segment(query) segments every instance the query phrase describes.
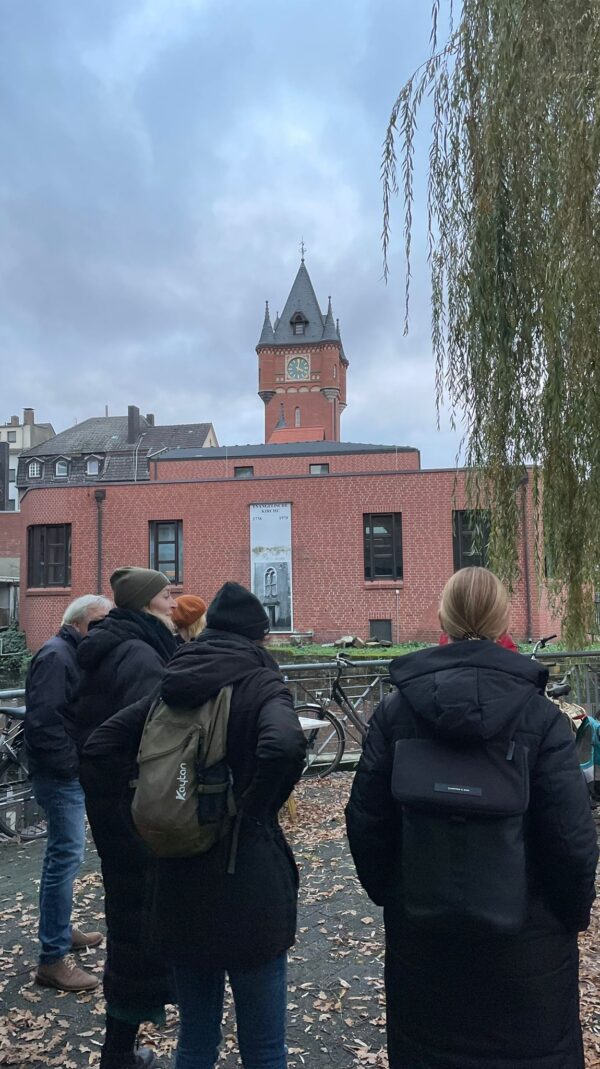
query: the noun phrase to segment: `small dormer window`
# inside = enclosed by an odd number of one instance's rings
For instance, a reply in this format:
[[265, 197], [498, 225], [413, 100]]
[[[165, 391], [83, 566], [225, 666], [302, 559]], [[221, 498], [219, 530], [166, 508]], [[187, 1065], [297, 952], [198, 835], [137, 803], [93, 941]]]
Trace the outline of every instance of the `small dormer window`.
[[42, 473], [41, 463], [36, 460], [30, 462], [27, 470], [29, 478], [34, 479], [40, 478]]
[[68, 468], [69, 468], [67, 460], [61, 459], [56, 462], [55, 467], [55, 478], [67, 478], [69, 473]]
[[89, 457], [86, 462], [86, 474], [89, 476], [98, 476], [100, 471], [100, 462], [99, 458], [95, 457]]
[[294, 335], [304, 335], [307, 322], [300, 311], [293, 316], [291, 321], [292, 329]]

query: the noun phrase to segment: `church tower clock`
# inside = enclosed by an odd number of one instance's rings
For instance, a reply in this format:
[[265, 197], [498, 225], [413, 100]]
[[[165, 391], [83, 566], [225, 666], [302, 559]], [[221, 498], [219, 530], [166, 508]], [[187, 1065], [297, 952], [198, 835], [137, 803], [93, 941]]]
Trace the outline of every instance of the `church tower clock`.
[[262, 330], [257, 347], [259, 370], [259, 395], [265, 404], [265, 442], [297, 442], [315, 440], [340, 441], [340, 415], [346, 406], [346, 371], [348, 364], [342, 345], [338, 321], [334, 321], [330, 297], [326, 314], [322, 313], [302, 255], [300, 266], [281, 315], [272, 323], [267, 302]]

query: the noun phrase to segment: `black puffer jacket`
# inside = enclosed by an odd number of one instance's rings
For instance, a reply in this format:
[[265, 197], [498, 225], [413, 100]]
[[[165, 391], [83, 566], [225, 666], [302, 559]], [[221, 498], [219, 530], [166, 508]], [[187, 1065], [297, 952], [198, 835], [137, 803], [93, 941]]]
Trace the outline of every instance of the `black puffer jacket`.
[[[226, 685], [233, 684], [227, 743], [227, 759], [232, 771], [235, 797], [243, 810], [234, 875], [226, 872], [230, 842], [226, 839], [204, 855], [188, 859], [158, 860], [152, 912], [151, 942], [168, 962], [193, 964], [206, 969], [256, 965], [272, 959], [291, 946], [295, 938], [298, 877], [295, 861], [278, 823], [277, 813], [301, 775], [306, 744], [289, 692], [272, 657], [258, 644], [233, 633], [208, 630], [180, 649], [165, 672], [160, 694], [171, 707], [200, 705]], [[135, 758], [150, 702], [145, 701], [123, 711], [91, 736], [84, 755], [109, 777], [117, 755], [125, 766]]]
[[75, 780], [78, 775], [78, 760], [77, 749], [74, 742], [67, 732], [65, 720], [69, 706], [75, 699], [81, 676], [81, 672], [77, 659], [77, 650], [82, 638], [81, 634], [72, 626], [62, 626], [57, 634], [42, 646], [31, 661], [26, 680], [26, 713], [24, 727], [28, 764], [30, 775], [42, 775], [64, 780]]
[[[87, 812], [93, 836], [102, 864], [108, 934], [104, 992], [108, 1004], [144, 1019], [172, 999], [170, 983], [162, 963], [147, 952], [144, 934], [151, 891], [152, 860], [132, 828], [125, 780], [118, 778], [116, 761], [110, 776], [98, 776], [93, 762], [81, 757], [80, 778], [85, 791]], [[162, 622], [151, 615], [124, 609], [113, 609], [79, 645], [78, 656], [83, 675], [78, 698], [71, 711], [70, 723], [81, 750], [93, 729], [134, 701], [157, 690], [166, 663], [176, 648], [176, 641]]]
[[[598, 851], [587, 791], [578, 763], [570, 727], [557, 707], [543, 696], [547, 673], [540, 665], [486, 641], [463, 641], [409, 655], [393, 662], [391, 676], [399, 690], [382, 703], [374, 716], [346, 812], [349, 841], [360, 880], [372, 899], [383, 907], [386, 932], [386, 985], [390, 1069], [583, 1069], [583, 1051], [578, 1012], [578, 967], [577, 930], [586, 929], [594, 896], [594, 877]], [[471, 937], [468, 942], [453, 933], [442, 936], [409, 921], [403, 910], [400, 879], [401, 815], [391, 796], [391, 778], [395, 741], [415, 735], [468, 740], [501, 736], [518, 717], [516, 740], [529, 748], [530, 787], [527, 844], [531, 875], [529, 913], [525, 929], [517, 935]]]

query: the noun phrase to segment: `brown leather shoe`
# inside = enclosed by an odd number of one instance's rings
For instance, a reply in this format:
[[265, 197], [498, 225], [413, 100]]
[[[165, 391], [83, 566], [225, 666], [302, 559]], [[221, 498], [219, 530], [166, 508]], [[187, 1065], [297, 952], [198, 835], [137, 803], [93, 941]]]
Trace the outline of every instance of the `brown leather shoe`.
[[39, 964], [35, 977], [36, 983], [45, 986], [68, 992], [90, 991], [98, 987], [99, 981], [95, 976], [80, 969], [70, 955], [49, 964]]
[[103, 937], [100, 932], [96, 932], [84, 933], [77, 929], [72, 928], [72, 944], [71, 949], [75, 952], [90, 948], [97, 947], [102, 941]]

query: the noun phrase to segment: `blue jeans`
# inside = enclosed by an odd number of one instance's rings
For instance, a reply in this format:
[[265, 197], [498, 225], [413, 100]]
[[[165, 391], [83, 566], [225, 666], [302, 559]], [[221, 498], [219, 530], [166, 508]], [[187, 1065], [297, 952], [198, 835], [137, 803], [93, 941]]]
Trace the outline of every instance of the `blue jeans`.
[[[287, 955], [283, 954], [263, 965], [250, 969], [232, 969], [228, 973], [235, 1005], [239, 1050], [244, 1069], [286, 1069], [287, 1063], [285, 1040], [287, 989]], [[224, 996], [225, 970], [203, 972], [199, 969], [175, 966], [174, 973], [180, 1016], [180, 1031], [176, 1056], [175, 1069], [213, 1069], [217, 1061], [219, 1045], [222, 1037], [221, 1026]]]
[[41, 964], [48, 964], [58, 960], [70, 952], [72, 935], [71, 920], [74, 881], [84, 856], [85, 844], [85, 808], [83, 791], [78, 780], [63, 780], [35, 774], [32, 779], [34, 794], [47, 819], [47, 842], [42, 868], [39, 899], [40, 918], [39, 923], [39, 937], [41, 945], [39, 960]]

